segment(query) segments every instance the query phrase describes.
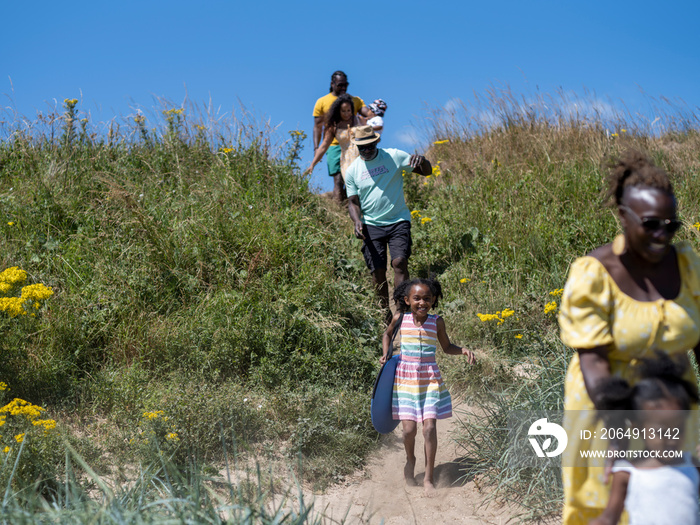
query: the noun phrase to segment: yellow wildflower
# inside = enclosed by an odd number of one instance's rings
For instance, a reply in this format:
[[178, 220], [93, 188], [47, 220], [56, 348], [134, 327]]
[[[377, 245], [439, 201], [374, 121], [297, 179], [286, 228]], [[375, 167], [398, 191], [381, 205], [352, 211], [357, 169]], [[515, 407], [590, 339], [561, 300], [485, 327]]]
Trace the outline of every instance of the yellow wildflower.
[[500, 313], [502, 318], [504, 318], [504, 319], [511, 316], [515, 313], [513, 309], [506, 308], [501, 312]]
[[3, 450], [3, 452], [7, 454], [8, 452], [9, 454], [10, 449], [9, 445], [8, 447], [7, 445]]
[[544, 308], [544, 312], [545, 314], [549, 314], [556, 310], [558, 306], [556, 302], [554, 301], [550, 301], [552, 302], [547, 303]]
[[26, 315], [27, 312], [22, 308], [23, 299], [16, 297], [12, 297], [10, 298], [0, 298], [0, 311], [4, 311], [6, 313], [11, 317], [16, 317], [19, 315]]
[[432, 222], [432, 219], [428, 217], [422, 217], [421, 220], [421, 224], [424, 224], [428, 222]]
[[30, 300], [35, 301], [39, 301], [47, 299], [53, 294], [52, 288], [44, 286], [46, 285], [39, 283], [37, 284], [29, 285], [22, 288], [21, 294], [21, 298], [23, 301]]
[[613, 133], [612, 132], [611, 137], [618, 137], [618, 133]]
[[517, 339], [522, 339], [523, 337], [523, 335], [521, 334], [518, 334], [514, 335], [514, 338]]
[[411, 211], [411, 216], [414, 220], [416, 217], [420, 217], [421, 215], [420, 211], [416, 210], [412, 210], [414, 211]]
[[440, 165], [441, 161], [438, 161], [436, 165], [432, 167], [432, 175], [436, 177], [440, 176], [441, 174], [441, 167]]
[[693, 226], [696, 230], [700, 231], [700, 222], [696, 222]]
[[16, 443], [22, 443], [22, 442], [24, 439], [25, 433], [22, 433], [17, 435], [13, 438], [18, 442]]
[[15, 224], [15, 222], [11, 221], [7, 223], [9, 226], [14, 226]]
[[460, 278], [460, 283], [465, 283], [470, 281], [471, 279], [466, 278], [462, 278], [461, 280]]
[[488, 322], [494, 320], [500, 320], [500, 319], [498, 314], [486, 314], [478, 313], [476, 314], [482, 322]]
[[434, 145], [438, 145], [445, 144], [451, 142], [447, 139], [443, 139], [445, 140], [440, 140], [433, 142]]
[[171, 432], [166, 435], [166, 439], [172, 441], [178, 441], [179, 439], [179, 438], [178, 434], [174, 432]]
[[23, 282], [27, 279], [27, 272], [16, 266], [7, 269], [0, 273], [0, 282], [2, 282], [13, 285]]
[[164, 411], [160, 410], [156, 411], [150, 412], [144, 412], [142, 417], [145, 418], [150, 419], [148, 420], [156, 419], [160, 416], [164, 415]]
[[563, 292], [563, 288], [558, 288], [560, 289], [556, 289], [550, 292], [549, 291], [549, 295], [554, 296], [554, 297], [561, 296]]
[[233, 148], [221, 148], [221, 152], [225, 154], [227, 154], [233, 151]]
[[623, 133], [625, 133], [628, 131], [625, 129], [621, 129], [622, 134]]
[[4, 382], [0, 382], [0, 391], [3, 391], [8, 389], [8, 385]]

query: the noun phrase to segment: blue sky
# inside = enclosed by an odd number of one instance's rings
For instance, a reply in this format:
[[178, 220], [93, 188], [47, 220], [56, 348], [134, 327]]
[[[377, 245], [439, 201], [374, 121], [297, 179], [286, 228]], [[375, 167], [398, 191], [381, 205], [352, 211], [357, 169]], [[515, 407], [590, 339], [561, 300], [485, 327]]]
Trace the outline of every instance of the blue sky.
[[[508, 86], [517, 94], [572, 92], [609, 105], [624, 104], [633, 111], [650, 111], [650, 99], [665, 98], [683, 100], [692, 110], [700, 106], [700, 34], [695, 26], [700, 16], [700, 2], [607, 1], [421, 2], [416, 1], [336, 2], [253, 2], [161, 0], [105, 2], [77, 0], [70, 2], [4, 2], [0, 44], [0, 91], [3, 105], [30, 119], [67, 98], [80, 99], [79, 110], [89, 113], [93, 122], [134, 114], [137, 107], [154, 112], [160, 98], [180, 105], [185, 99], [203, 106], [211, 103], [217, 115], [229, 114], [243, 104], [256, 120], [270, 121], [282, 141], [289, 130], [302, 129], [311, 137], [313, 103], [327, 92], [331, 73], [338, 68], [347, 72], [350, 83], [349, 92], [368, 101], [383, 97], [388, 104], [382, 145], [420, 152], [426, 148], [431, 111], [483, 95], [490, 86]], [[323, 163], [317, 166], [311, 181], [324, 192], [331, 188]], [[306, 140], [303, 167], [311, 161], [311, 138]]]

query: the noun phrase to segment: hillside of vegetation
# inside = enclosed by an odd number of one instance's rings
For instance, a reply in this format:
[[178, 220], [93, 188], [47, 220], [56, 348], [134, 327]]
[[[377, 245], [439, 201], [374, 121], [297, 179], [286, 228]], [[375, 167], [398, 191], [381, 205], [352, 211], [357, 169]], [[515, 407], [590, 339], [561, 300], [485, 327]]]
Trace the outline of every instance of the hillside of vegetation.
[[[189, 486], [204, 491], [191, 477], [236, 455], [288, 459], [301, 482], [322, 486], [360, 468], [379, 438], [368, 421], [369, 394], [378, 365], [382, 319], [346, 211], [312, 193], [297, 164], [305, 134], [294, 131], [282, 149], [272, 150], [268, 136], [248, 124], [211, 122], [187, 108], [165, 108], [155, 127], [142, 116], [112, 124], [101, 134], [73, 99], [61, 111], [32, 123], [5, 121], [0, 149], [0, 272], [0, 329], [0, 406], [19, 398], [30, 404], [6, 414], [6, 428], [0, 428], [0, 483], [18, 516], [38, 500], [28, 497], [27, 487], [51, 501], [68, 501], [69, 492], [104, 477], [118, 477], [120, 468], [151, 465], [152, 476], [185, 476], [168, 487]], [[464, 418], [459, 438], [469, 462], [464, 467], [501, 486], [499, 495], [516, 495], [533, 517], [556, 513], [558, 493], [545, 489], [559, 482], [556, 474], [524, 471], [503, 484], [503, 416], [514, 408], [560, 408], [564, 371], [570, 352], [557, 341], [556, 305], [571, 260], [612, 239], [618, 229], [614, 213], [600, 206], [606, 160], [629, 146], [644, 150], [672, 174], [685, 227], [677, 236], [699, 245], [700, 138], [689, 125], [669, 126], [667, 133], [655, 134], [621, 117], [611, 124], [598, 118], [524, 110], [514, 99], [491, 101], [496, 122], [482, 127], [456, 115], [439, 115], [431, 121], [432, 144], [426, 154], [435, 167], [431, 177], [406, 176], [405, 189], [413, 220], [412, 275], [439, 277], [446, 295], [439, 308], [453, 340], [479, 351], [479, 363], [473, 368], [458, 358], [440, 361], [451, 389], [481, 408], [479, 417]], [[262, 495], [239, 485], [226, 500], [257, 504]], [[30, 300], [23, 287], [41, 284], [52, 292]]]

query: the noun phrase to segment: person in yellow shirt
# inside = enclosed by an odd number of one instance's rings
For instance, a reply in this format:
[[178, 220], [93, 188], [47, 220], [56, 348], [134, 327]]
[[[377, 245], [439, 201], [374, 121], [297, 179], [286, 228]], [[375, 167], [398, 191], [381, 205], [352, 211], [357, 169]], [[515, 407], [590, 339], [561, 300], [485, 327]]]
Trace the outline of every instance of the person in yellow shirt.
[[[329, 93], [317, 100], [313, 110], [314, 125], [313, 132], [313, 138], [314, 154], [320, 146], [324, 132], [325, 117], [332, 105], [339, 96], [346, 93], [349, 85], [346, 73], [339, 70], [332, 73]], [[333, 177], [334, 181], [333, 197], [339, 202], [343, 202], [345, 196], [344, 184], [340, 166], [341, 148], [338, 141], [334, 139], [326, 154], [329, 176]], [[353, 97], [355, 115], [359, 113], [364, 116], [369, 115], [369, 110], [362, 99], [358, 97]]]
[[[600, 458], [583, 457], [582, 451], [606, 450], [609, 445], [596, 430], [590, 414], [600, 406], [601, 385], [612, 376], [621, 378], [633, 385], [637, 382], [637, 364], [640, 359], [654, 356], [656, 351], [687, 361], [689, 350], [700, 358], [700, 259], [687, 242], [672, 243], [675, 234], [682, 225], [677, 216], [676, 200], [668, 174], [639, 152], [629, 151], [611, 166], [608, 196], [618, 215], [623, 232], [611, 243], [600, 247], [572, 263], [562, 298], [559, 319], [562, 342], [575, 350], [566, 374], [564, 402], [564, 425], [570, 440], [562, 458], [562, 468], [564, 492], [563, 524], [568, 525], [585, 525], [600, 516], [608, 503], [611, 464]], [[694, 404], [683, 450], [693, 450], [697, 441], [698, 407]], [[685, 379], [698, 384], [693, 369], [689, 366]]]

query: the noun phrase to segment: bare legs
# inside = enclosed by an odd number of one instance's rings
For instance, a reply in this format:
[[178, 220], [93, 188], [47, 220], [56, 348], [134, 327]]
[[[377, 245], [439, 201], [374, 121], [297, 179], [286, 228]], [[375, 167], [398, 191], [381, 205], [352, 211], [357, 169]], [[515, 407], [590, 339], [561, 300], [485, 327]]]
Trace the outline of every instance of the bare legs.
[[[388, 285], [386, 273], [386, 269], [383, 268], [375, 270], [372, 274], [373, 283], [376, 289], [380, 299], [380, 304], [383, 309], [389, 310], [389, 304]], [[408, 263], [407, 259], [401, 258], [397, 258], [390, 261], [394, 272], [394, 286], [395, 288], [404, 281], [409, 279], [408, 267]], [[388, 316], [388, 321], [391, 320], [390, 310]]]
[[[426, 419], [423, 423], [424, 449], [425, 455], [425, 472], [423, 485], [426, 494], [431, 495], [435, 492], [434, 479], [433, 480], [437, 444], [436, 419]], [[416, 486], [417, 484], [414, 476], [416, 459], [415, 452], [415, 440], [417, 433], [417, 423], [414, 421], [402, 420], [402, 431], [407, 460], [404, 469], [404, 473], [405, 481], [408, 486]]]
[[333, 197], [338, 204], [341, 204], [347, 199], [346, 192], [344, 185], [344, 181], [341, 173], [337, 173], [331, 177], [333, 177], [334, 184], [333, 193]]

